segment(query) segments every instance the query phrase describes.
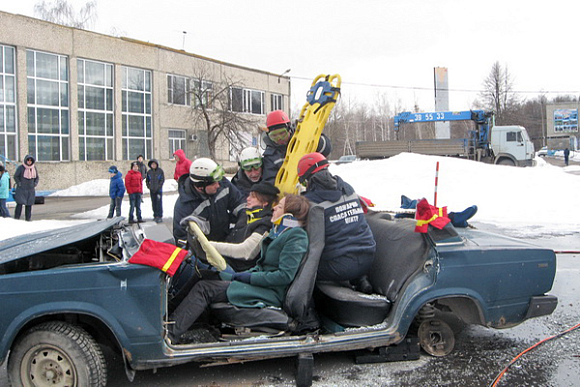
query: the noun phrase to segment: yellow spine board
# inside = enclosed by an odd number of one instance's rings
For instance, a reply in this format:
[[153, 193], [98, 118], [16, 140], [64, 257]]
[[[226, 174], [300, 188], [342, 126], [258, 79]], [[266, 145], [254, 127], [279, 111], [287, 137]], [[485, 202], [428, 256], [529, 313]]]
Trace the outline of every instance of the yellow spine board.
[[[287, 193], [298, 193], [297, 185], [298, 181], [297, 166], [301, 157], [305, 155], [316, 151], [321, 134], [339, 95], [341, 80], [339, 74], [329, 75], [322, 74], [316, 77], [311, 84], [311, 92], [319, 81], [327, 80], [334, 89], [326, 94], [333, 99], [323, 104], [317, 102], [311, 103], [307, 101], [302, 108], [295, 132], [288, 145], [285, 159], [276, 177], [275, 185], [280, 189], [280, 197]], [[317, 101], [323, 96], [315, 95]], [[314, 91], [318, 94], [321, 91]]]

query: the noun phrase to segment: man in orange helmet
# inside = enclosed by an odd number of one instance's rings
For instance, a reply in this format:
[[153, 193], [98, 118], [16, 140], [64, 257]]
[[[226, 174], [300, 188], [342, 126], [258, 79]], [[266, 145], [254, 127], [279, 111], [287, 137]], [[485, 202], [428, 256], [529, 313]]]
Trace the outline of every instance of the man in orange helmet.
[[[286, 155], [287, 147], [294, 133], [295, 129], [292, 125], [288, 116], [283, 110], [275, 110], [267, 115], [266, 123], [267, 131], [267, 135], [264, 139], [266, 146], [263, 156], [263, 170], [262, 181], [268, 182], [274, 185], [276, 176], [284, 161]], [[316, 151], [327, 157], [331, 151], [331, 145], [330, 140], [326, 135], [322, 134]]]

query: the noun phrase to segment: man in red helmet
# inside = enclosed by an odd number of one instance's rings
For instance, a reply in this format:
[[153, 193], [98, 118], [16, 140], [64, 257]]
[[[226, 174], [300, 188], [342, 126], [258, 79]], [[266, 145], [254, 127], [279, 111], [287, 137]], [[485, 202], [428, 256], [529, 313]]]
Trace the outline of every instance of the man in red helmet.
[[[275, 110], [267, 115], [266, 123], [267, 129], [267, 135], [264, 140], [266, 144], [266, 148], [263, 155], [263, 170], [262, 181], [274, 184], [276, 176], [284, 161], [286, 155], [287, 147], [294, 133], [294, 129], [288, 116], [283, 110]], [[331, 143], [328, 137], [322, 134], [316, 151], [326, 156], [331, 153]]]
[[359, 197], [351, 186], [338, 176], [333, 176], [328, 170], [328, 161], [322, 154], [315, 152], [303, 156], [298, 163], [298, 174], [300, 183], [306, 186], [305, 196], [312, 202], [324, 208], [325, 226], [325, 245], [323, 249], [317, 274], [317, 279], [325, 281], [350, 281], [357, 289], [366, 293], [372, 293], [372, 288], [366, 276], [370, 269], [374, 258], [376, 244], [370, 228], [364, 216], [364, 208]]

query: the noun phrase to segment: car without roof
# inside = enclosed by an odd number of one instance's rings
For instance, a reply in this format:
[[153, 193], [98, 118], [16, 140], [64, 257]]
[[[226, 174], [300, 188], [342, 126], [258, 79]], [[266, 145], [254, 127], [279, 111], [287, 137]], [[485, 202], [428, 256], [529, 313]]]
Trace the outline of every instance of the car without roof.
[[[162, 224], [144, 229], [140, 225], [128, 226], [119, 218], [14, 238], [0, 242], [0, 293], [3, 309], [0, 319], [0, 362], [8, 361], [8, 374], [13, 385], [50, 385], [105, 386], [107, 373], [101, 346], [110, 346], [122, 356], [130, 381], [137, 371], [191, 362], [220, 363], [298, 356], [297, 384], [308, 384], [312, 376], [312, 354], [323, 352], [380, 349], [408, 343], [410, 353], [419, 344], [430, 355], [443, 356], [454, 350], [452, 319], [493, 328], [509, 328], [531, 318], [552, 313], [557, 303], [556, 297], [549, 295], [556, 271], [556, 259], [553, 251], [509, 238], [471, 229], [455, 229], [451, 226], [424, 234], [414, 232], [415, 223], [408, 219], [393, 220], [388, 214], [372, 212], [366, 215], [377, 242], [377, 253], [369, 278], [375, 294], [367, 295], [335, 283], [315, 283], [315, 274], [323, 244], [322, 225], [309, 221], [310, 249], [287, 293], [284, 308], [244, 309], [225, 303], [212, 305], [203, 326], [193, 326], [191, 343], [174, 345], [167, 338], [169, 300], [179, 276], [170, 277], [156, 268], [127, 262], [146, 237], [163, 241], [171, 238], [160, 231]], [[323, 209], [313, 205], [311, 215]], [[192, 262], [183, 262], [182, 268], [191, 267]]]

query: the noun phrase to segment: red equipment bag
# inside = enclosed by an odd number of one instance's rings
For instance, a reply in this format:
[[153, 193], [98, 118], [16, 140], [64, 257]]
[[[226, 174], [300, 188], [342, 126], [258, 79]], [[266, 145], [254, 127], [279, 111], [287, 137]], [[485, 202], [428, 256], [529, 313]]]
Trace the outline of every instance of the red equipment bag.
[[188, 253], [188, 251], [167, 243], [159, 242], [148, 239], [145, 239], [142, 243], [138, 251], [129, 259], [129, 263], [148, 265], [157, 268], [171, 276], [173, 276]]

